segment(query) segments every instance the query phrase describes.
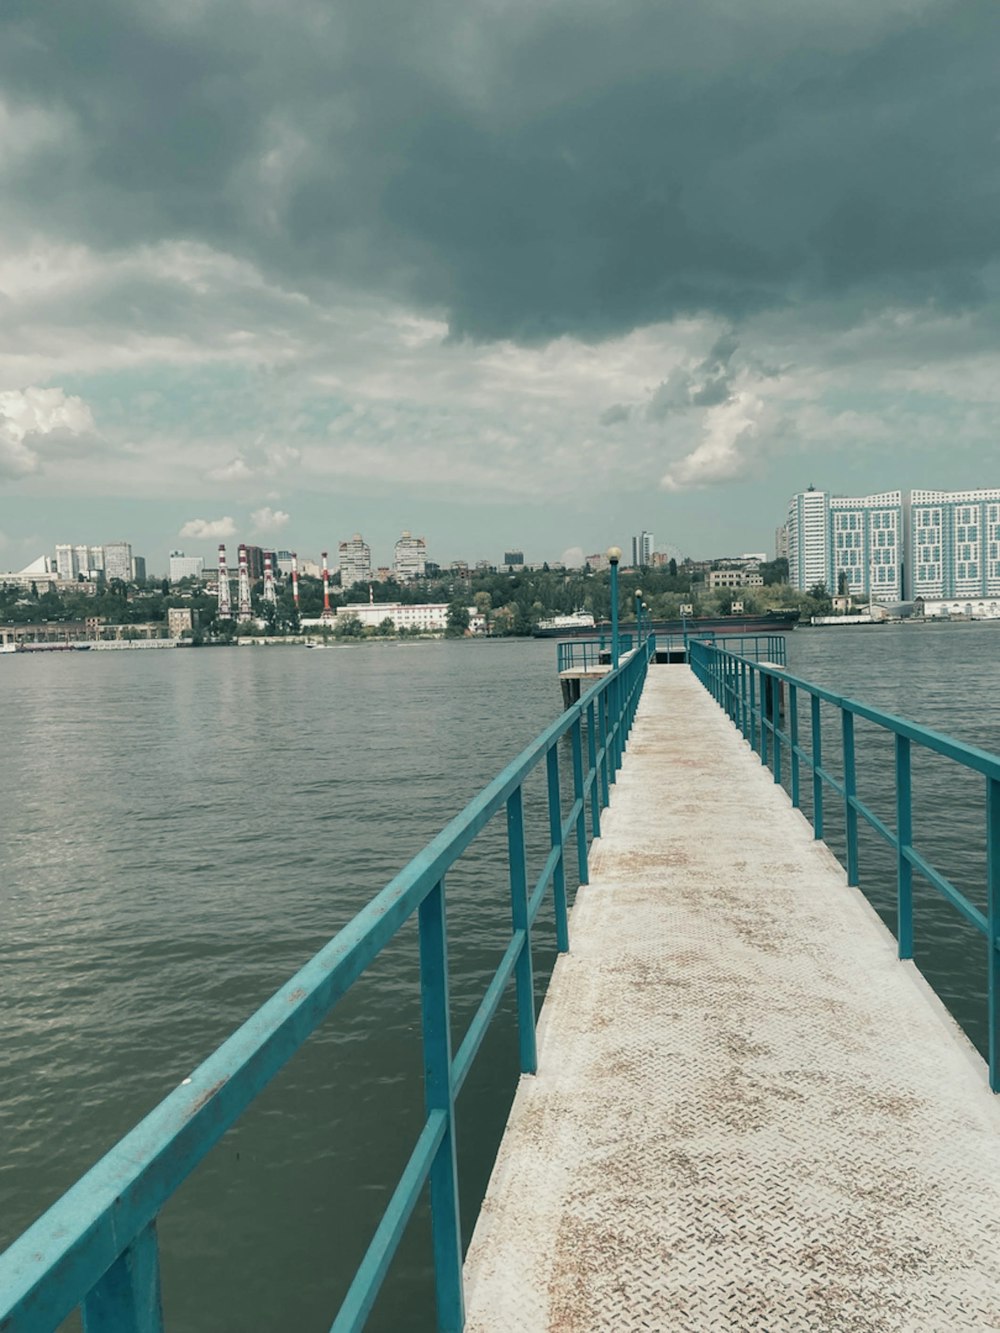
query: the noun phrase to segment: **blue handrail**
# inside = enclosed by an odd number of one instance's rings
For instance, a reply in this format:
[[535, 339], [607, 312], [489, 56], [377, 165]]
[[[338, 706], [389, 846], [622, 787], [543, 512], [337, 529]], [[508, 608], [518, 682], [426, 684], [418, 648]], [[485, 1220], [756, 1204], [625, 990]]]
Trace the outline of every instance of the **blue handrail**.
[[[464, 1325], [461, 1240], [457, 1184], [454, 1104], [512, 975], [516, 986], [521, 1072], [534, 1073], [537, 1064], [531, 930], [549, 884], [553, 887], [558, 949], [569, 949], [566, 873], [567, 846], [574, 849], [579, 883], [587, 883], [588, 835], [599, 836], [601, 810], [607, 806], [645, 680], [649, 649], [628, 656], [528, 746], [310, 961], [0, 1256], [0, 1330], [11, 1333], [53, 1329], [80, 1306], [86, 1333], [158, 1333], [162, 1326], [156, 1216], [170, 1196], [288, 1060], [413, 914], [418, 915], [426, 1120], [334, 1323], [334, 1333], [362, 1329], [424, 1185], [430, 1185], [438, 1328], [455, 1333]], [[444, 876], [495, 815], [506, 810], [512, 936], [467, 1032], [452, 1054]], [[524, 781], [544, 761], [547, 773], [550, 852], [537, 882], [528, 882], [524, 827]], [[568, 735], [571, 741], [573, 802], [565, 818], [562, 812], [559, 744]]]
[[[846, 834], [846, 872], [849, 885], [860, 885], [859, 816], [896, 852], [897, 955], [901, 959], [913, 958], [914, 921], [912, 881], [914, 869], [987, 940], [988, 1016], [987, 1057], [991, 1090], [1000, 1092], [1000, 756], [991, 753], [780, 671], [703, 642], [691, 646], [690, 663], [695, 675], [726, 712], [773, 774], [775, 783], [782, 783], [783, 755], [788, 756], [790, 797], [794, 807], [801, 808], [801, 765], [804, 761], [812, 775], [812, 822], [816, 839], [824, 837], [824, 795], [828, 788], [842, 801]], [[985, 777], [986, 911], [981, 911], [913, 845], [911, 750], [913, 745], [949, 759]], [[875, 724], [894, 737], [895, 829], [890, 827], [857, 795], [855, 718]], [[839, 715], [842, 781], [829, 771], [824, 756], [821, 705], [831, 705]], [[809, 749], [801, 742], [799, 700], [804, 694], [809, 700]], [[780, 723], [787, 690], [786, 728]]]
[[[690, 634], [661, 632], [649, 636], [655, 638], [655, 651], [677, 653], [687, 650], [690, 641], [710, 641], [748, 658], [783, 665], [786, 661], [786, 640], [783, 634], [742, 634], [722, 635], [712, 632]], [[609, 665], [611, 660], [610, 636], [567, 639], [557, 643], [557, 669], [560, 673], [569, 670], [586, 670], [596, 666]], [[634, 643], [632, 633], [620, 633], [621, 652], [631, 651]]]

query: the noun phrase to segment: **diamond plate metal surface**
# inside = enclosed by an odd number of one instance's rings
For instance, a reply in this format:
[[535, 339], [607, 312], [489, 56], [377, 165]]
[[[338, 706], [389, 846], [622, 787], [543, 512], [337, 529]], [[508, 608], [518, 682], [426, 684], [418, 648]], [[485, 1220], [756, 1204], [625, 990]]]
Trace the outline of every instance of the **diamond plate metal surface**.
[[1000, 1330], [1000, 1110], [987, 1088], [985, 1066], [911, 965], [900, 963], [881, 923], [707, 694], [683, 666], [652, 669], [623, 769], [571, 919], [571, 951], [556, 967], [541, 1019], [539, 1074], [522, 1079], [466, 1263], [468, 1330], [478, 1333], [594, 1333], [601, 1330]]

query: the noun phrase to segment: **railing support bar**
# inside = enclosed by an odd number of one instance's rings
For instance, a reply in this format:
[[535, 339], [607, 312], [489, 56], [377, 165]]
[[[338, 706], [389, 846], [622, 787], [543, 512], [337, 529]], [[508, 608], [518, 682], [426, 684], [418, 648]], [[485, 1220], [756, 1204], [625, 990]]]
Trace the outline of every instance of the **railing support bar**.
[[515, 976], [518, 1016], [520, 1068], [522, 1073], [535, 1073], [537, 1068], [536, 1025], [525, 846], [522, 787], [518, 787], [507, 800], [508, 852], [513, 930], [525, 931], [525, 945], [516, 965]]
[[813, 775], [813, 823], [815, 840], [822, 840], [824, 824], [823, 815], [823, 802], [824, 798], [822, 774], [822, 736], [820, 702], [818, 696], [812, 695], [811, 700], [811, 763]]
[[581, 886], [589, 882], [586, 818], [586, 802], [584, 792], [583, 745], [582, 740], [582, 720], [579, 716], [571, 733], [574, 800], [580, 802], [580, 810], [576, 823], [578, 881]]
[[854, 717], [848, 709], [841, 709], [842, 725], [845, 818], [847, 846], [847, 878], [849, 886], [857, 886], [859, 882], [858, 834], [858, 814], [855, 806], [856, 790], [856, 771]]
[[557, 941], [557, 947], [560, 952], [567, 952], [569, 948], [568, 923], [565, 881], [565, 855], [562, 825], [560, 779], [558, 749], [555, 744], [548, 750], [547, 761], [548, 801], [551, 849], [559, 851], [553, 871], [553, 888]]
[[84, 1333], [163, 1333], [163, 1321], [158, 1250], [155, 1223], [150, 1223], [137, 1236], [90, 1292], [82, 1305], [82, 1318]]
[[429, 1174], [438, 1333], [459, 1333], [464, 1324], [464, 1300], [462, 1278], [462, 1250], [458, 1191], [454, 1104], [451, 1076], [452, 1065], [444, 882], [443, 878], [421, 903], [418, 911], [425, 1091], [425, 1102], [428, 1112], [445, 1111], [448, 1125], [433, 1160]]
[[897, 816], [897, 950], [899, 959], [911, 959], [913, 955], [912, 865], [906, 854], [912, 847], [912, 792], [910, 739], [896, 734], [895, 741]]

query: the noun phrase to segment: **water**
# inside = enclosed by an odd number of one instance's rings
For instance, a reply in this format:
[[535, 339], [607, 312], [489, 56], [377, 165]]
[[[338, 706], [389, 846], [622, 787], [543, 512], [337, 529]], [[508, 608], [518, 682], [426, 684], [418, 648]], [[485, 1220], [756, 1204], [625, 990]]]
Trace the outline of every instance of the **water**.
[[[0, 989], [4, 1014], [0, 1147], [0, 1246], [13, 1238], [320, 946], [560, 709], [553, 643], [495, 642], [368, 644], [311, 652], [297, 648], [14, 657], [0, 661], [0, 745], [6, 811], [0, 833]], [[168, 1325], [183, 1332], [327, 1328], [423, 1121], [415, 933], [410, 926], [169, 1204], [160, 1225]], [[789, 640], [789, 668], [797, 673], [990, 748], [997, 748], [1000, 626], [796, 632]], [[448, 882], [456, 1037], [463, 1032], [510, 934], [500, 830], [493, 826]], [[510, 996], [458, 1101], [463, 1223], [470, 1232], [516, 1081], [516, 1038]], [[981, 783], [961, 783], [938, 761], [916, 772], [922, 850], [981, 898]], [[918, 896], [918, 956], [980, 1042], [984, 1015], [981, 942], [954, 914]], [[429, 1229], [423, 1208], [414, 1219], [370, 1326], [399, 1333], [431, 1327]], [[859, 730], [860, 794], [885, 805], [887, 750], [878, 737]], [[865, 840], [861, 867], [874, 902], [892, 926], [892, 858]], [[536, 959], [543, 974], [552, 957], [551, 921], [542, 917]], [[545, 818], [539, 811], [530, 831], [536, 873]], [[833, 802], [827, 816], [834, 846], [840, 834]]]

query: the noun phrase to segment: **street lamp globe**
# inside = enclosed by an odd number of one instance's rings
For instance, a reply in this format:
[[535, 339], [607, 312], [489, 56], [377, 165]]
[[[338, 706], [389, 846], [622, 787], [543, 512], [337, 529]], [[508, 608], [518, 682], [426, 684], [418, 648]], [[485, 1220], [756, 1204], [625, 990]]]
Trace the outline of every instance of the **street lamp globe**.
[[622, 553], [621, 548], [614, 546], [610, 546], [606, 552], [609, 562], [613, 565], [617, 565], [621, 558]]

